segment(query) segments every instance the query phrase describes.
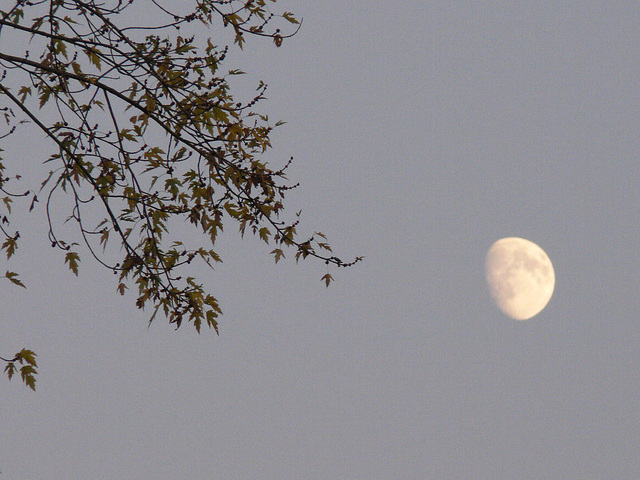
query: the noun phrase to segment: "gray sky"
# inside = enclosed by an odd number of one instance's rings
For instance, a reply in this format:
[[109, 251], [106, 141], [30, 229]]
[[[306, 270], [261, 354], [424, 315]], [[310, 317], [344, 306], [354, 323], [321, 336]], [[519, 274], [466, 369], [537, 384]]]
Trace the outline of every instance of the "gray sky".
[[[270, 85], [264, 110], [288, 122], [274, 137], [273, 162], [295, 156], [290, 177], [303, 186], [289, 196], [291, 213], [303, 209], [303, 229], [325, 232], [339, 256], [366, 255], [365, 261], [352, 269], [329, 270], [337, 281], [327, 290], [320, 281], [327, 267], [312, 261], [274, 265], [267, 246], [228, 230], [222, 247], [224, 264], [206, 277], [224, 309], [220, 337], [185, 327], [176, 332], [160, 320], [147, 329], [147, 317], [115, 292], [116, 280], [85, 256], [78, 280], [63, 267], [63, 257], [50, 255], [46, 240], [31, 236], [9, 268], [21, 269], [28, 291], [3, 285], [0, 355], [28, 345], [40, 355], [37, 393], [15, 381], [0, 381], [0, 478], [133, 479], [510, 479], [640, 479], [639, 297], [640, 169], [639, 152], [640, 5], [634, 2], [482, 2], [289, 0], [282, 5], [305, 19], [301, 32], [279, 48], [254, 40], [234, 62]], [[495, 239], [519, 235], [541, 245], [555, 265], [556, 290], [548, 306], [526, 323], [509, 320], [492, 304], [484, 279], [484, 255]], [[38, 163], [45, 150], [29, 140], [29, 158]], [[25, 145], [12, 150], [24, 157]]]

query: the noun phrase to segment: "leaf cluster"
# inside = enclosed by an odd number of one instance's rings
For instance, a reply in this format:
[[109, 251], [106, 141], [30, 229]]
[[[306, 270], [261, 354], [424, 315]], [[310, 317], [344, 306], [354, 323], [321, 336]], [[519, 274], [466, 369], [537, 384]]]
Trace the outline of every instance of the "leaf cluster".
[[37, 355], [32, 351], [27, 349], [23, 349], [10, 359], [6, 359], [0, 356], [0, 360], [6, 363], [4, 371], [9, 379], [10, 381], [16, 372], [19, 372], [22, 379], [26, 386], [35, 391], [35, 386], [37, 370], [37, 363], [35, 359]]
[[[310, 256], [340, 267], [360, 261], [345, 262], [333, 255], [324, 235], [318, 232], [306, 239], [298, 237], [299, 212], [293, 222], [283, 219], [286, 192], [298, 186], [286, 180], [291, 158], [278, 169], [265, 162], [264, 153], [272, 147], [270, 135], [280, 124], [255, 108], [265, 97], [267, 86], [261, 82], [249, 99], [239, 99], [233, 94], [229, 80], [243, 72], [223, 69], [230, 47], [219, 47], [207, 37], [182, 35], [182, 31], [199, 23], [207, 30], [217, 25], [233, 29], [234, 41], [241, 49], [248, 36], [269, 37], [278, 46], [297, 31], [301, 23], [289, 12], [273, 14], [264, 0], [198, 0], [191, 11], [173, 11], [154, 0], [161, 21], [151, 26], [122, 26], [121, 21], [135, 0], [102, 3], [95, 0], [16, 0], [11, 8], [0, 12], [0, 35], [27, 34], [31, 39], [22, 52], [0, 50], [0, 100], [7, 102], [3, 108], [6, 131], [0, 139], [9, 137], [24, 120], [36, 125], [54, 148], [44, 163], [50, 167], [37, 192], [11, 192], [9, 186], [20, 179], [5, 174], [5, 162], [0, 158], [0, 188], [6, 213], [0, 217], [0, 229], [5, 238], [1, 246], [9, 259], [18, 249], [19, 232], [10, 230], [11, 204], [17, 197], [30, 200], [30, 211], [42, 197], [47, 217], [51, 246], [63, 252], [65, 265], [78, 276], [83, 248], [116, 275], [118, 292], [135, 291], [137, 308], [152, 307], [150, 323], [160, 311], [177, 329], [186, 319], [199, 332], [204, 324], [218, 331], [219, 302], [191, 272], [190, 264], [197, 259], [213, 268], [222, 260], [216, 250], [216, 241], [226, 225], [234, 222], [241, 236], [249, 232], [274, 247], [271, 251], [276, 263], [285, 256], [285, 248], [293, 248], [296, 261]], [[68, 239], [59, 233], [60, 196], [71, 200], [65, 221], [76, 225], [80, 238]], [[185, 224], [200, 232], [205, 241], [191, 246], [183, 234]], [[280, 21], [294, 29], [286, 34], [272, 24]], [[13, 271], [4, 276], [17, 285], [24, 286]], [[328, 273], [321, 279], [328, 286], [332, 278]]]

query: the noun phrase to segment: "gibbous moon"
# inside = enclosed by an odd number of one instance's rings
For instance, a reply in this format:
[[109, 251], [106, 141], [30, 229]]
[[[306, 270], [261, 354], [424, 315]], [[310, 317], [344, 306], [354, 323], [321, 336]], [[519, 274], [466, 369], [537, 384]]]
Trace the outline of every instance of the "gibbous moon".
[[555, 274], [551, 261], [545, 252], [537, 245], [529, 240], [513, 237], [499, 239], [492, 245], [487, 254], [485, 264], [486, 276], [491, 295], [499, 308], [508, 316], [516, 320], [527, 320], [539, 313], [547, 304], [553, 294], [555, 283]]

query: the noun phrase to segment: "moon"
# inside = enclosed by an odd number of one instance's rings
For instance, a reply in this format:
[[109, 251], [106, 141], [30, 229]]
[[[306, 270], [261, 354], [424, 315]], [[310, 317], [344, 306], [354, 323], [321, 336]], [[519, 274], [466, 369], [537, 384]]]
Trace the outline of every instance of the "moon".
[[544, 250], [534, 243], [526, 239], [514, 237], [508, 237], [496, 241], [490, 248], [486, 256], [485, 265], [486, 277], [491, 295], [497, 306], [509, 317], [516, 320], [528, 320], [544, 309], [553, 294], [555, 283], [555, 275], [552, 263]]

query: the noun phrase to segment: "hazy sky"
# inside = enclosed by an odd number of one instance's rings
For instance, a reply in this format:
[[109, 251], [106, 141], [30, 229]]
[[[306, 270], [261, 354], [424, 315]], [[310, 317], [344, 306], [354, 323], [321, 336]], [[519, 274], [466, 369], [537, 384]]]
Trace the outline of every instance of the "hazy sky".
[[[258, 39], [231, 60], [248, 72], [247, 81], [265, 80], [270, 85], [264, 110], [288, 123], [274, 135], [273, 164], [295, 156], [290, 178], [303, 186], [288, 197], [291, 213], [303, 209], [302, 230], [325, 232], [338, 256], [366, 255], [365, 261], [352, 269], [328, 269], [337, 281], [327, 290], [319, 280], [327, 266], [311, 261], [273, 265], [269, 247], [227, 229], [222, 249], [224, 264], [206, 278], [224, 308], [220, 336], [184, 327], [176, 332], [160, 320], [147, 329], [146, 314], [135, 309], [134, 298], [116, 295], [116, 279], [85, 256], [77, 279], [48, 245], [32, 213], [33, 233], [8, 268], [21, 271], [28, 291], [2, 284], [0, 356], [26, 346], [36, 350], [40, 367], [35, 394], [17, 381], [0, 380], [0, 479], [228, 479], [232, 480], [399, 479], [640, 479], [639, 333], [640, 221], [640, 4], [635, 2], [409, 1], [289, 0], [282, 5], [305, 19], [301, 32], [278, 49]], [[527, 322], [510, 321], [492, 304], [484, 279], [484, 255], [493, 241], [506, 236], [522, 236], [542, 246], [556, 267], [556, 292], [544, 311]], [[2, 145], [17, 165], [37, 165], [49, 155], [45, 147], [30, 139], [28, 148]]]

